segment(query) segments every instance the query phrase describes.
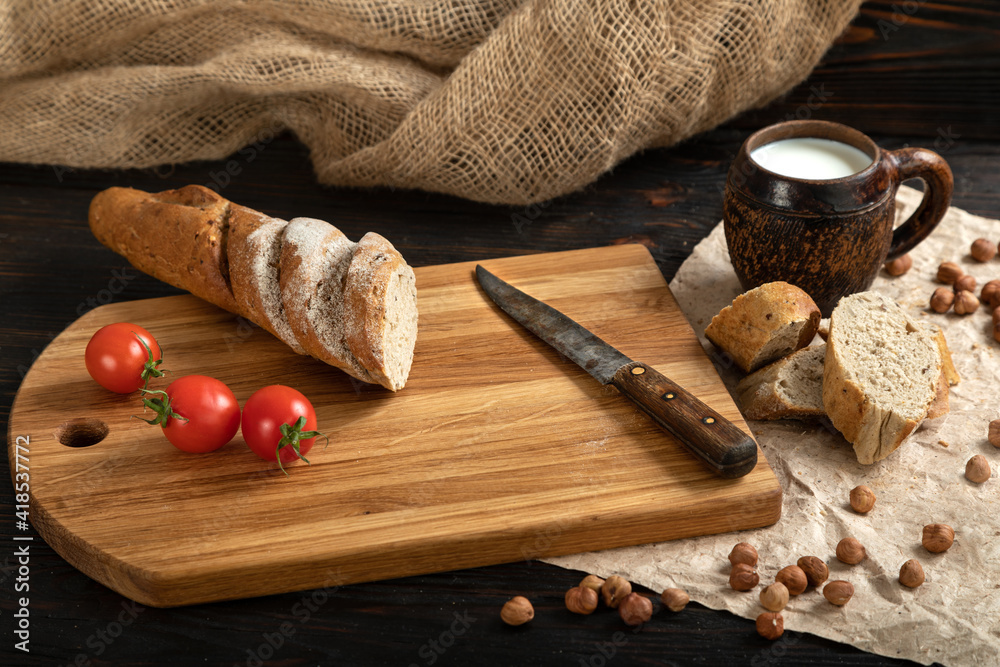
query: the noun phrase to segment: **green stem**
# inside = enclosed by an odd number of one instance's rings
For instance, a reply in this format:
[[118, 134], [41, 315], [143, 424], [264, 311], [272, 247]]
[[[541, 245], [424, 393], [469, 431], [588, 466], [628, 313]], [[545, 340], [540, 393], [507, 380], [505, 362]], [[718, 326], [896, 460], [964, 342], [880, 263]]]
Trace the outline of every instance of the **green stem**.
[[279, 467], [287, 477], [288, 473], [284, 468], [281, 461], [281, 450], [285, 447], [291, 447], [298, 458], [311, 465], [311, 463], [304, 457], [300, 451], [300, 441], [322, 436], [326, 439], [326, 447], [329, 443], [329, 437], [322, 433], [317, 431], [302, 431], [306, 423], [306, 416], [300, 416], [294, 424], [285, 423], [279, 427], [282, 437], [276, 448], [276, 457]]
[[144, 381], [142, 389], [144, 392], [148, 387], [149, 382], [152, 377], [162, 377], [165, 373], [157, 368], [162, 362], [162, 358], [154, 360], [152, 352], [150, 347], [143, 338], [133, 331], [133, 333], [148, 353], [148, 359], [145, 363], [139, 378]]

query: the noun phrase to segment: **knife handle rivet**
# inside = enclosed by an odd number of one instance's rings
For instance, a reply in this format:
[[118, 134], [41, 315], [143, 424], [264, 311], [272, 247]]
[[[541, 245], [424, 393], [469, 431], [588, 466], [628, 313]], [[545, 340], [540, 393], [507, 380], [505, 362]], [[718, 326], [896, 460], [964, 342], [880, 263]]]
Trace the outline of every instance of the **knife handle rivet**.
[[702, 419], [703, 423], [708, 424], [714, 424], [716, 421], [714, 417], [708, 416]]
[[662, 398], [666, 400], [671, 400], [675, 398], [676, 394], [672, 392], [668, 392], [664, 394], [663, 394]]
[[640, 375], [644, 373], [645, 373], [645, 368], [641, 367], [636, 367], [631, 370], [632, 375]]

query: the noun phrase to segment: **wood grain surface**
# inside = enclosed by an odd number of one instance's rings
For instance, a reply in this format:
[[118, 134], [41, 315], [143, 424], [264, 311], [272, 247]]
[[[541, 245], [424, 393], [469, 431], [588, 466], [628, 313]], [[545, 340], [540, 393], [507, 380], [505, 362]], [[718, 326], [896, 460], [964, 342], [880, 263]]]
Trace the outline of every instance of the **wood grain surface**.
[[[781, 489], [762, 455], [751, 473], [737, 480], [721, 480], [613, 389], [601, 384], [501, 313], [476, 284], [472, 263], [417, 268], [420, 320], [415, 360], [406, 389], [396, 394], [358, 382], [316, 360], [296, 354], [262, 329], [245, 331], [237, 317], [189, 295], [111, 304], [85, 314], [52, 342], [24, 380], [13, 407], [9, 432], [28, 435], [31, 443], [31, 514], [40, 533], [63, 557], [87, 574], [143, 605], [172, 606], [254, 596], [505, 562], [765, 526], [780, 517]], [[314, 402], [320, 427], [333, 442], [287, 476], [246, 449], [241, 436], [218, 452], [191, 456], [172, 447], [157, 429], [131, 417], [140, 410], [137, 397], [111, 394], [91, 381], [82, 363], [84, 347], [98, 327], [119, 321], [136, 322], [157, 336], [172, 377], [201, 373], [224, 380], [242, 403], [262, 385], [280, 383], [296, 387]], [[492, 260], [486, 266], [586, 325], [630, 355], [669, 375], [721, 415], [749, 431], [647, 250], [639, 244]], [[300, 496], [311, 498], [312, 511], [282, 512]], [[67, 390], [77, 398], [68, 419], [60, 408]], [[553, 532], [542, 549], [533, 547], [537, 534]], [[96, 432], [104, 437], [87, 447], [82, 440]]]

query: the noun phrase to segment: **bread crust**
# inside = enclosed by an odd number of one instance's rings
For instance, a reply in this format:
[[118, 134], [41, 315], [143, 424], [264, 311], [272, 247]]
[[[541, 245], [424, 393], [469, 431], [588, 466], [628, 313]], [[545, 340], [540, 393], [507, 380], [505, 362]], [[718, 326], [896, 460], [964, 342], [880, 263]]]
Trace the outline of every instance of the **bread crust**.
[[102, 244], [126, 258], [137, 269], [191, 293], [223, 309], [242, 315], [247, 315], [234, 299], [230, 283], [227, 250], [230, 202], [211, 190], [196, 184], [153, 194], [129, 188], [113, 187], [98, 193], [91, 202], [88, 218], [91, 231]]
[[[705, 330], [705, 335], [711, 342], [731, 356], [735, 364], [745, 372], [752, 372], [775, 360], [809, 344], [815, 336], [821, 317], [819, 308], [808, 294], [799, 288], [786, 282], [777, 281], [762, 285], [736, 297], [732, 303], [717, 314]], [[764, 355], [767, 346], [784, 330], [790, 326], [799, 328], [796, 342], [788, 349], [780, 349]]]

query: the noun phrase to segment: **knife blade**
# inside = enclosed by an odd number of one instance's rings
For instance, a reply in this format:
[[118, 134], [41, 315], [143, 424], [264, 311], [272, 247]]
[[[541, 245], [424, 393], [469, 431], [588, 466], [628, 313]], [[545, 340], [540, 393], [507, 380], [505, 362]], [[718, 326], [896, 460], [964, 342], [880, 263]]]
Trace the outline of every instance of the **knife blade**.
[[736, 478], [747, 474], [755, 467], [757, 460], [757, 446], [754, 440], [717, 412], [647, 364], [633, 360], [561, 312], [505, 282], [478, 264], [476, 270], [477, 279], [488, 296], [504, 311], [520, 324], [578, 365], [603, 384], [611, 384], [629, 398], [659, 426], [671, 434], [712, 471], [725, 478]]

